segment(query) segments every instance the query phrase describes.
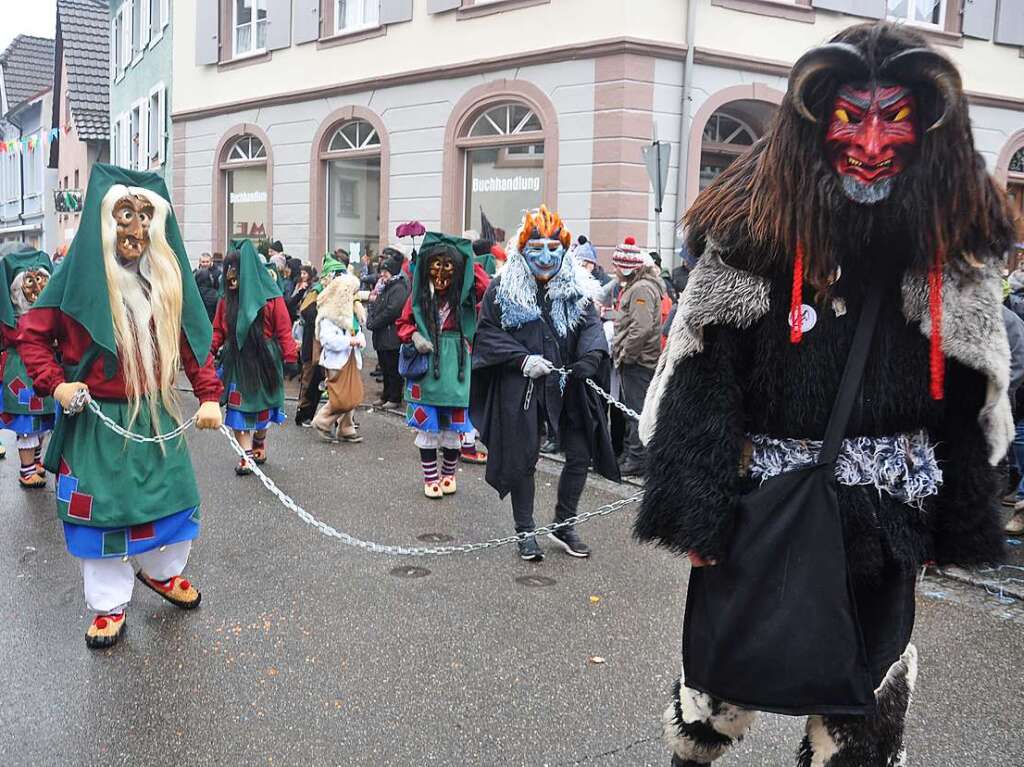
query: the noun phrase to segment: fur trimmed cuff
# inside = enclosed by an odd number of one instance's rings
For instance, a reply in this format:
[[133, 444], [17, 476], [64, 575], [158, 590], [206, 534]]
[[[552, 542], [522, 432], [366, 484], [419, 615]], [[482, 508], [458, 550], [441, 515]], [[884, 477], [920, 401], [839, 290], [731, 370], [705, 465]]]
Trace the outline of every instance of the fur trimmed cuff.
[[684, 762], [691, 761], [700, 764], [709, 764], [724, 755], [731, 746], [742, 739], [751, 726], [756, 713], [714, 699], [710, 696], [686, 687], [680, 679], [674, 684], [672, 700], [662, 716], [664, 735], [666, 742], [676, 759]]

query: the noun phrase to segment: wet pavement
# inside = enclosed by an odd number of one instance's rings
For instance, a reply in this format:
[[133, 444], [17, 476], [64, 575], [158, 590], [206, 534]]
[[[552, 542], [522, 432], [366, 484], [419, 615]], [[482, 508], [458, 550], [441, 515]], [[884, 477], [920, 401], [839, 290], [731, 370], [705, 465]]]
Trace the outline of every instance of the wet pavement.
[[[254, 478], [235, 478], [233, 457], [221, 434], [189, 433], [203, 500], [203, 532], [186, 573], [203, 589], [203, 605], [193, 613], [180, 612], [145, 589], [135, 591], [125, 639], [109, 652], [90, 652], [82, 639], [87, 621], [78, 565], [64, 550], [51, 488], [30, 494], [17, 487], [12, 434], [1, 434], [10, 456], [0, 467], [0, 576], [8, 586], [0, 597], [8, 639], [0, 647], [0, 763], [23, 765], [668, 765], [659, 737], [659, 716], [678, 670], [682, 608], [688, 568], [681, 559], [630, 541], [631, 508], [580, 528], [596, 553], [589, 561], [570, 559], [547, 544], [548, 559], [538, 566], [519, 561], [512, 547], [468, 555], [412, 560], [368, 554], [327, 538], [280, 505]], [[931, 574], [920, 583], [916, 635], [922, 666], [908, 728], [911, 764], [931, 766], [1018, 767], [1024, 764], [1024, 603]], [[290, 423], [271, 434], [268, 474], [321, 520], [363, 538], [414, 546], [433, 540], [478, 541], [511, 533], [510, 508], [483, 481], [483, 466], [461, 466], [458, 495], [438, 502], [423, 499], [413, 439], [398, 416], [366, 411], [359, 416], [364, 444], [332, 446]], [[767, 715], [724, 765], [790, 765], [804, 725], [797, 720]], [[538, 521], [550, 517], [559, 463], [543, 461], [538, 476]], [[594, 508], [635, 491], [593, 479], [581, 507]]]

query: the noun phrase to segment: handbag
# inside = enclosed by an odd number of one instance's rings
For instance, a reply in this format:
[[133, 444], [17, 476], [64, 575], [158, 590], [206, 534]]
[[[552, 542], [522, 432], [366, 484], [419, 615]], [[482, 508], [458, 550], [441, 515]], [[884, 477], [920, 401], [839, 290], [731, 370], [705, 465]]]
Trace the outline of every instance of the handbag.
[[412, 343], [403, 343], [400, 347], [399, 352], [398, 371], [401, 376], [408, 381], [419, 381], [425, 376], [429, 368], [429, 354], [421, 354]]
[[683, 667], [686, 686], [744, 708], [790, 715], [869, 715], [875, 711], [875, 672], [869, 665], [848, 569], [836, 489], [835, 464], [860, 386], [882, 298], [880, 285], [872, 285], [859, 320], [817, 463], [772, 477], [739, 500], [731, 542], [720, 564], [692, 569], [688, 590], [683, 631]]
[[344, 366], [339, 370], [330, 372], [326, 378], [326, 389], [331, 410], [335, 413], [343, 413], [351, 411], [362, 402], [364, 394], [363, 384], [356, 360], [355, 353], [352, 353]]

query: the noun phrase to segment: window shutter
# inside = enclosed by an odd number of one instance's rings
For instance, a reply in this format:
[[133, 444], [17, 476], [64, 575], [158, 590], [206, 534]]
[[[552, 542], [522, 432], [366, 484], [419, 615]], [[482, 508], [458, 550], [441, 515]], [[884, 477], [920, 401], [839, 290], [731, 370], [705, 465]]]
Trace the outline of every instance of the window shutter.
[[962, 12], [963, 22], [963, 35], [983, 39], [991, 39], [994, 31], [997, 0], [964, 0], [965, 4]]
[[167, 129], [166, 87], [161, 87], [158, 93], [158, 129], [156, 133], [158, 144], [158, 152], [157, 157], [159, 166], [163, 166], [165, 159], [165, 153], [168, 140]]
[[267, 50], [274, 50], [291, 47], [291, 19], [292, 13], [291, 0], [266, 0], [268, 25], [267, 30]]
[[457, 9], [462, 6], [462, 0], [427, 0], [427, 10], [429, 14], [434, 14], [441, 13]]
[[161, 28], [166, 28], [170, 22], [170, 0], [159, 0], [161, 8]]
[[120, 159], [122, 167], [129, 167], [130, 161], [130, 142], [131, 138], [130, 133], [130, 127], [131, 121], [130, 116], [130, 112], [124, 112], [120, 118], [120, 128], [119, 132], [120, 142]]
[[996, 21], [994, 41], [1001, 44], [1014, 45], [1024, 45], [1024, 8], [1019, 0], [1001, 0]]
[[410, 21], [413, 17], [413, 4], [412, 0], [381, 0], [380, 9], [380, 21], [381, 25], [385, 25]]
[[150, 0], [138, 0], [139, 4], [139, 11], [141, 15], [140, 28], [140, 51], [147, 49], [151, 36], [151, 15]]
[[144, 0], [149, 5], [149, 18], [150, 40], [154, 41], [159, 39], [162, 35], [163, 31], [163, 4], [162, 0]]
[[149, 139], [149, 99], [147, 97], [139, 100], [138, 104], [139, 110], [139, 135], [138, 154], [139, 170], [149, 170], [149, 153], [148, 149]]
[[200, 66], [218, 63], [219, 57], [219, 2], [209, 0], [195, 3], [196, 11], [196, 64]]
[[[110, 22], [110, 28], [109, 67], [110, 78], [112, 82], [116, 79], [117, 66], [116, 57], [116, 30], [117, 32], [116, 19], [116, 13]], [[6, 106], [3, 107], [6, 111]]]
[[813, 7], [821, 9], [835, 11], [855, 16], [880, 19], [886, 15], [886, 0], [813, 0]]
[[131, 3], [127, 3], [123, 6], [122, 23], [122, 53], [120, 70], [123, 72], [128, 69], [133, 56], [132, 39], [132, 11]]
[[320, 36], [320, 0], [293, 0], [293, 20], [295, 45], [316, 41]]

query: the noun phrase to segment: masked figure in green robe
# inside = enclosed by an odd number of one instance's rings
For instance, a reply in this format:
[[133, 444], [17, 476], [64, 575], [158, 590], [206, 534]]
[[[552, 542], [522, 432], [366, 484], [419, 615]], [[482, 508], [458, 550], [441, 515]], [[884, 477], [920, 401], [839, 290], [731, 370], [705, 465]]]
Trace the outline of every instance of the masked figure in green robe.
[[[145, 436], [169, 432], [182, 422], [174, 385], [181, 367], [201, 403], [195, 425], [202, 429], [218, 429], [222, 422], [219, 401], [222, 390], [209, 354], [211, 327], [194, 279], [162, 178], [97, 163], [91, 172], [81, 223], [66, 258], [31, 309], [21, 318], [16, 346], [39, 396], [52, 395], [66, 412], [84, 396], [120, 427]], [[182, 577], [193, 539], [198, 536], [200, 498], [184, 437], [159, 443], [130, 441], [117, 435], [87, 407], [76, 415], [59, 414], [44, 461], [46, 468], [57, 473], [56, 500], [68, 550], [81, 562], [86, 602], [95, 615], [85, 634], [89, 648], [110, 647], [122, 636], [135, 579], [181, 610], [198, 607], [201, 596], [195, 584]]]
[[19, 485], [25, 489], [38, 489], [46, 486], [45, 471], [42, 464], [43, 441], [54, 425], [54, 404], [52, 398], [39, 396], [33, 388], [33, 384], [15, 347], [18, 321], [35, 302], [45, 287], [53, 270], [53, 266], [47, 254], [33, 249], [25, 249], [9, 254], [0, 261], [0, 270], [6, 290], [0, 293], [0, 367], [3, 390], [0, 399], [0, 429], [12, 430], [16, 435], [20, 464]]
[[[298, 361], [298, 350], [291, 333], [291, 322], [287, 307], [278, 286], [249, 240], [235, 240], [225, 259], [224, 295], [218, 304], [214, 318], [212, 351], [221, 354], [220, 375], [225, 385], [224, 402], [227, 407], [225, 420], [249, 458], [259, 465], [267, 461], [266, 437], [269, 424], [284, 422], [284, 364], [293, 365]], [[236, 475], [243, 476], [253, 473], [243, 458], [235, 468]]]

